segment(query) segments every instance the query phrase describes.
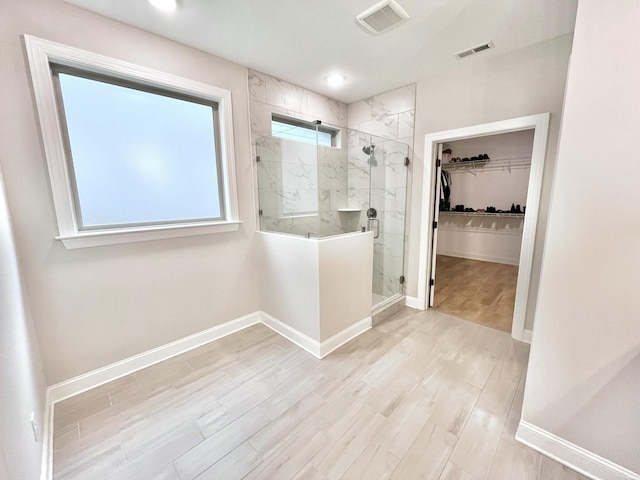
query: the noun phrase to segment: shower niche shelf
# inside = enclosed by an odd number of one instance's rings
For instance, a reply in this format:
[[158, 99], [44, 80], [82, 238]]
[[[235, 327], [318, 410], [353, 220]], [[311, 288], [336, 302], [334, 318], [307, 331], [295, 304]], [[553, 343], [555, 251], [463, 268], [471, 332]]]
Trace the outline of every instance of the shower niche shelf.
[[337, 211], [340, 212], [344, 212], [351, 213], [359, 212], [363, 211], [359, 208], [338, 208]]

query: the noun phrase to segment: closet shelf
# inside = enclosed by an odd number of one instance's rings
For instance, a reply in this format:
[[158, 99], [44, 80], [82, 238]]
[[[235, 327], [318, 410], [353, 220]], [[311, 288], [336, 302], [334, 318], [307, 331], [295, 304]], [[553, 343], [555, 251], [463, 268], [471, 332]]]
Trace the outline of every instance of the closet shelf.
[[474, 216], [481, 217], [479, 216], [492, 217], [520, 218], [524, 218], [525, 214], [523, 213], [517, 214], [519, 213], [504, 212], [506, 213], [498, 213], [476, 212], [461, 212], [441, 210], [439, 215], [466, 216]]
[[477, 170], [482, 171], [502, 169], [507, 169], [519, 167], [530, 167], [531, 163], [531, 158], [523, 157], [505, 157], [486, 160], [469, 161], [465, 162], [443, 163], [442, 168], [446, 171], [452, 172]]

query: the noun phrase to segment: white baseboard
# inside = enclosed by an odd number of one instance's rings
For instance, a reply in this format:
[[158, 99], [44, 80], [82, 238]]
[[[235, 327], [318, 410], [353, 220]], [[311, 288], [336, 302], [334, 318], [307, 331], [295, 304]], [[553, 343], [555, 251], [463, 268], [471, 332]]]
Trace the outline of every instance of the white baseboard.
[[51, 386], [47, 390], [50, 403], [54, 404], [65, 399], [119, 378], [198, 347], [215, 340], [236, 332], [261, 321], [260, 314], [256, 312], [233, 320], [164, 345], [81, 375]]
[[516, 435], [517, 440], [530, 447], [594, 480], [640, 480], [640, 475], [616, 464], [557, 436], [521, 419]]
[[50, 394], [47, 388], [45, 401], [42, 438], [43, 446], [40, 475], [40, 480], [50, 480], [53, 476], [53, 412], [54, 404], [50, 400]]
[[346, 343], [370, 329], [372, 326], [372, 317], [368, 316], [331, 337], [320, 344], [320, 358], [323, 358]]
[[272, 330], [318, 358], [322, 358], [320, 350], [320, 343], [268, 314], [264, 312], [259, 312], [261, 322]]
[[48, 480], [52, 478], [53, 427], [54, 407], [56, 403], [170, 358], [221, 338], [258, 323], [262, 323], [271, 329], [318, 358], [322, 358], [372, 327], [372, 320], [370, 316], [363, 319], [321, 343], [305, 335], [264, 312], [255, 312], [156, 348], [56, 384], [47, 388], [43, 436], [43, 447], [41, 471], [41, 480]]
[[496, 256], [455, 251], [444, 250], [442, 251], [438, 251], [438, 255], [442, 255], [460, 258], [498, 263], [519, 266], [519, 258], [516, 258]]
[[256, 312], [156, 348], [125, 359], [51, 386], [47, 388], [48, 404], [52, 405], [63, 400], [104, 384], [198, 347], [258, 323], [262, 323], [300, 347], [317, 357], [322, 358], [370, 328], [372, 324], [370, 315], [321, 343], [305, 335], [286, 324], [263, 312]]
[[316, 357], [320, 359], [326, 356], [352, 339], [358, 336], [371, 328], [372, 324], [372, 320], [370, 316], [363, 319], [338, 333], [327, 340], [321, 343], [303, 334], [295, 329], [264, 312], [260, 312], [261, 320], [263, 324]]
[[531, 344], [532, 338], [532, 330], [530, 329], [525, 329], [523, 333], [523, 336], [522, 341], [526, 343]]
[[405, 299], [405, 305], [408, 307], [420, 310], [418, 299], [419, 298], [415, 297], [406, 296]]

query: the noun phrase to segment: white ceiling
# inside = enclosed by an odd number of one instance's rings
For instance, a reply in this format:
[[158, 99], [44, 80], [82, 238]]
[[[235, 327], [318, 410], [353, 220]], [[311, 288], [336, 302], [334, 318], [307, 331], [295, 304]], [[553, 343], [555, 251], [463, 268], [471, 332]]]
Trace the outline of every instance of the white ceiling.
[[[463, 69], [462, 62], [477, 62], [568, 33], [573, 31], [578, 0], [397, 0], [412, 18], [394, 29], [376, 36], [369, 34], [355, 22], [355, 16], [375, 4], [378, 0], [179, 0], [179, 9], [170, 13], [157, 11], [145, 0], [64, 0], [70, 3], [271, 75], [349, 103], [443, 72], [454, 74], [457, 69]], [[455, 59], [454, 53], [488, 41], [493, 41], [495, 48], [462, 60]], [[347, 77], [347, 83], [338, 89], [330, 89], [323, 80], [331, 71], [339, 71]]]

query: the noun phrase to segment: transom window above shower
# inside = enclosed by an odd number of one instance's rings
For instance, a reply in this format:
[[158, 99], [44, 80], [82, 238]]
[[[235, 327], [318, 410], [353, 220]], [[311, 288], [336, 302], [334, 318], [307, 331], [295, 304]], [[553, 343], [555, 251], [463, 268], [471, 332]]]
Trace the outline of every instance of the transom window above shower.
[[315, 144], [332, 147], [339, 147], [340, 132], [339, 129], [320, 124], [319, 122], [312, 122], [276, 114], [272, 114], [272, 118], [271, 127], [273, 136], [296, 141]]

